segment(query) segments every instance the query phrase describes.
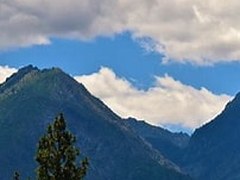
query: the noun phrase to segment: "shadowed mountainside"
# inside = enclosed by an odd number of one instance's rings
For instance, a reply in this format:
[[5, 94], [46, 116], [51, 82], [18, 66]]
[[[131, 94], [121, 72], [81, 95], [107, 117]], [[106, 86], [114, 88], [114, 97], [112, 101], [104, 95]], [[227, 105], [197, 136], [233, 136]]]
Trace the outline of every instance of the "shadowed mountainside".
[[86, 179], [111, 180], [127, 180], [164, 179], [168, 180], [183, 179], [191, 179], [187, 176], [183, 175], [175, 165], [165, 158], [156, 150], [147, 143], [137, 134], [125, 124], [123, 120], [115, 114], [105, 105], [101, 101], [90, 94], [83, 85], [78, 83], [74, 79], [57, 68], [41, 70], [31, 66], [27, 66], [8, 78], [6, 82], [0, 85], [0, 180], [9, 180], [15, 170], [19, 171], [23, 177], [31, 176], [34, 177], [34, 170], [36, 166], [34, 157], [38, 140], [45, 130], [47, 126], [59, 112], [63, 112], [71, 131], [76, 135], [78, 144], [83, 155], [89, 157], [91, 166]]
[[185, 155], [182, 160], [181, 166], [194, 177], [198, 179], [213, 180], [235, 180], [240, 179], [240, 140], [239, 142], [240, 134], [240, 94], [237, 94], [234, 100], [228, 103], [224, 111], [220, 114], [213, 120], [195, 131], [190, 140], [189, 145], [185, 151]]
[[189, 143], [190, 137], [188, 134], [184, 133], [173, 133], [167, 130], [160, 127], [151, 125], [147, 123], [144, 121], [140, 121], [133, 118], [129, 118], [125, 120], [125, 123], [132, 128], [134, 132], [135, 132], [142, 137], [146, 141], [151, 144], [152, 147], [158, 150], [163, 154], [163, 156], [174, 162], [178, 162], [181, 157], [184, 153], [185, 149]]

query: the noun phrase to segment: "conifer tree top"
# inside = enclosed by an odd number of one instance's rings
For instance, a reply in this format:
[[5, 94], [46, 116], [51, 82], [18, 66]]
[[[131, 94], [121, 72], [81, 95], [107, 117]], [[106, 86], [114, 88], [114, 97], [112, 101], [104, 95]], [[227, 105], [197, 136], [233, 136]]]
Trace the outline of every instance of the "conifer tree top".
[[36, 156], [36, 160], [39, 164], [37, 171], [37, 180], [78, 180], [82, 179], [86, 174], [87, 169], [88, 165], [88, 161], [86, 157], [86, 159], [82, 160], [81, 164], [76, 163], [77, 157], [81, 154], [78, 148], [74, 146], [76, 139], [74, 135], [69, 131], [67, 129], [65, 120], [62, 113], [56, 117], [53, 123], [49, 125], [47, 131], [41, 138], [39, 142]]

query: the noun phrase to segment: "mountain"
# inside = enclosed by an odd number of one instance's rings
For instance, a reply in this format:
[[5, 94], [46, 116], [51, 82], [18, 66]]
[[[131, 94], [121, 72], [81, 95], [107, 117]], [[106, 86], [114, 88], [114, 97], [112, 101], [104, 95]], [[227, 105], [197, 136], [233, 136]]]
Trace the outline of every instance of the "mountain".
[[89, 157], [91, 166], [86, 177], [87, 180], [147, 180], [145, 179], [153, 180], [157, 179], [174, 180], [186, 180], [190, 178], [180, 172], [179, 168], [168, 160], [164, 158], [160, 152], [153, 148], [128, 126], [120, 117], [115, 114], [103, 103], [98, 99], [91, 95], [83, 85], [78, 83], [71, 77], [58, 68], [40, 70], [31, 66], [27, 66], [11, 76], [6, 82], [0, 85], [0, 180], [10, 180], [12, 175], [15, 170], [20, 172], [23, 178], [29, 176], [34, 177], [34, 170], [36, 166], [34, 159], [36, 148], [36, 144], [48, 125], [58, 113], [63, 112], [66, 119], [70, 130], [76, 135], [78, 144], [83, 155]]
[[226, 107], [221, 114], [220, 114], [213, 120], [195, 131], [191, 138], [188, 146], [185, 151], [186, 153], [183, 159], [182, 158], [181, 166], [194, 177], [201, 180], [236, 180], [240, 179], [240, 140], [239, 142], [240, 134], [240, 94], [236, 94], [238, 95], [232, 101], [228, 103]]
[[178, 162], [180, 158], [183, 154], [189, 142], [190, 138], [188, 134], [180, 132], [181, 133], [173, 133], [166, 129], [160, 128], [162, 127], [154, 126], [149, 124], [144, 121], [140, 121], [133, 118], [127, 118], [129, 119], [125, 119], [125, 123], [136, 133], [140, 136], [146, 141], [154, 148], [156, 149], [163, 154], [163, 156], [174, 162]]

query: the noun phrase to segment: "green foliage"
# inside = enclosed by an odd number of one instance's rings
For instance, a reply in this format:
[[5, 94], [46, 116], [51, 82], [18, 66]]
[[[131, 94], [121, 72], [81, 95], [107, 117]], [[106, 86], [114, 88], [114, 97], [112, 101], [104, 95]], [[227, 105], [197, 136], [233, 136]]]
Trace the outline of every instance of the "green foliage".
[[20, 176], [18, 172], [14, 172], [14, 175], [13, 180], [20, 180]]
[[36, 161], [39, 163], [39, 167], [37, 169], [37, 179], [40, 180], [82, 180], [86, 173], [88, 166], [88, 159], [86, 158], [82, 161], [80, 165], [76, 164], [77, 158], [80, 154], [80, 151], [74, 146], [76, 139], [74, 135], [70, 132], [66, 130], [66, 123], [62, 114], [60, 114], [55, 120], [48, 128], [47, 131], [39, 141], [37, 153], [36, 157]]

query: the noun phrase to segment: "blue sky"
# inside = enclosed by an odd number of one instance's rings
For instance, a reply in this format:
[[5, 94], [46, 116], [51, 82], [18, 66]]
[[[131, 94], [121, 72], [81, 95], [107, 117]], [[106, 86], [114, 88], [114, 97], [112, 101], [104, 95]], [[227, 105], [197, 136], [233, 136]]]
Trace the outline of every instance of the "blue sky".
[[[40, 68], [60, 67], [66, 72], [73, 76], [90, 75], [99, 71], [100, 67], [106, 67], [110, 69], [120, 78], [126, 79], [128, 81], [137, 89], [146, 91], [154, 86], [155, 80], [154, 76], [164, 77], [166, 74], [186, 85], [199, 89], [203, 87], [217, 95], [222, 94], [226, 94], [232, 96], [236, 94], [240, 88], [240, 84], [237, 80], [240, 75], [240, 71], [237, 70], [240, 68], [240, 63], [219, 64], [210, 66], [198, 66], [190, 63], [180, 64], [176, 62], [164, 64], [162, 60], [163, 55], [153, 52], [149, 52], [140, 46], [136, 41], [132, 39], [129, 33], [124, 33], [113, 38], [98, 38], [88, 42], [74, 40], [52, 39], [52, 43], [49, 45], [41, 45], [15, 49], [6, 51], [0, 53], [0, 65], [14, 67], [18, 69], [29, 64], [32, 64]], [[192, 132], [192, 127], [184, 126], [180, 123], [175, 124], [173, 122], [161, 124], [151, 123], [153, 124], [160, 125], [175, 131], [181, 131]], [[136, 116], [140, 119], [145, 119], [140, 116]], [[102, 97], [96, 92], [95, 94], [99, 97]], [[107, 104], [111, 107], [111, 103]]]
[[162, 61], [163, 54], [153, 52], [149, 52], [142, 48], [136, 41], [132, 39], [130, 33], [123, 33], [115, 37], [109, 38], [97, 38], [88, 42], [75, 40], [53, 39], [50, 45], [41, 45], [15, 49], [4, 51], [0, 53], [0, 65], [4, 66], [5, 65], [18, 68], [30, 64], [37, 66], [40, 68], [59, 67], [72, 75], [90, 74], [99, 70], [101, 66], [109, 67], [118, 75], [124, 77], [133, 83], [137, 87], [143, 89], [149, 88], [154, 82], [154, 76], [161, 76], [167, 74], [182, 82], [182, 83], [190, 85], [196, 88], [206, 87], [208, 89], [217, 94], [225, 93], [230, 95], [234, 95], [240, 91], [240, 85], [239, 81], [240, 73], [240, 63], [237, 62], [217, 64], [209, 66], [199, 66], [189, 63], [170, 63], [164, 64]]
[[240, 27], [238, 23], [240, 15], [237, 0], [231, 0], [227, 2], [211, 0], [198, 0], [194, 1], [188, 0], [182, 2], [175, 0], [164, 1], [160, 0], [136, 0], [128, 1], [122, 0], [118, 1], [104, 0], [95, 1], [89, 0], [49, 1], [33, 0], [8, 0], [0, 3], [0, 77], [1, 81], [21, 67], [32, 64], [40, 68], [59, 67], [71, 75], [78, 81], [86, 86], [90, 92], [101, 99], [118, 114], [123, 117], [131, 116], [145, 120], [152, 124], [159, 125], [175, 130], [184, 130], [191, 131], [212, 119], [221, 111], [229, 100], [240, 91]]

